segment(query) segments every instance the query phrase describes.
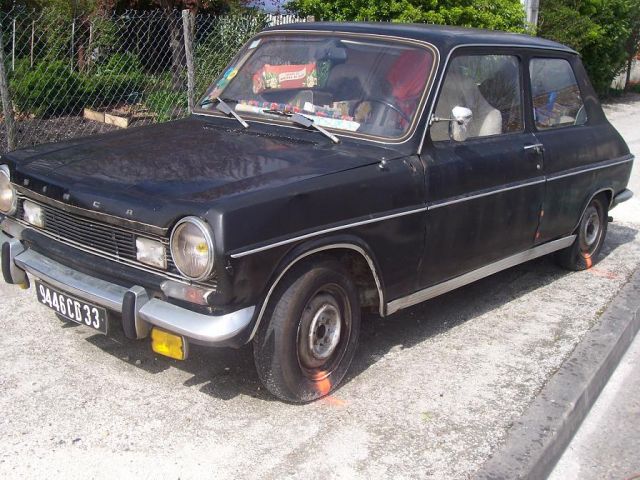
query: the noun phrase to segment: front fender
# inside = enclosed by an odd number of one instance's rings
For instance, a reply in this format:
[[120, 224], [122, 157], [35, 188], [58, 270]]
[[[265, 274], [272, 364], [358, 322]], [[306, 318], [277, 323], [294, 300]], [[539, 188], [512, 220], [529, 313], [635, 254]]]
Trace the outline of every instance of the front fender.
[[[296, 265], [317, 255], [328, 253], [336, 253], [342, 251], [354, 252], [365, 260], [370, 270], [376, 286], [379, 301], [378, 310], [381, 316], [385, 315], [386, 304], [385, 299], [384, 282], [375, 255], [366, 243], [361, 239], [353, 235], [332, 235], [300, 244], [288, 249], [282, 256], [260, 290], [262, 292], [256, 305], [256, 310], [252, 323], [250, 336], [245, 340], [249, 341], [254, 336], [263, 319], [265, 311], [278, 285], [288, 272]], [[253, 265], [261, 263], [259, 258], [246, 263]], [[250, 278], [256, 279], [255, 271]]]

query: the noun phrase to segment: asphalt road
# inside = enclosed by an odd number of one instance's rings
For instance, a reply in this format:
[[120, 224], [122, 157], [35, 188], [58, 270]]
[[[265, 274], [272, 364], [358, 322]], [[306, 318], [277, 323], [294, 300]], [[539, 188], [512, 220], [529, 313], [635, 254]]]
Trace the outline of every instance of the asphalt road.
[[[611, 225], [603, 251], [604, 259], [590, 271], [568, 274], [546, 257], [498, 274], [384, 320], [372, 319], [364, 323], [360, 350], [345, 384], [331, 397], [309, 405], [293, 406], [276, 401], [261, 388], [252, 364], [251, 350], [210, 350], [194, 347], [189, 361], [181, 363], [154, 356], [147, 342], [127, 341], [120, 333], [108, 338], [60, 321], [34, 299], [34, 292], [0, 284], [0, 439], [0, 475], [5, 478], [43, 477], [54, 478], [306, 478], [466, 478], [474, 472], [504, 440], [506, 432], [587, 331], [597, 323], [600, 314], [640, 264], [640, 210], [635, 208], [612, 212], [617, 221]], [[633, 129], [640, 102], [633, 99], [631, 107], [607, 109], [614, 123], [638, 146]], [[636, 166], [633, 183], [640, 177]]]
[[630, 347], [564, 453], [548, 480], [620, 480], [640, 478], [640, 335]]
[[[640, 478], [640, 336], [637, 336], [604, 389], [600, 395], [556, 466], [548, 480], [611, 480]], [[640, 157], [640, 129], [636, 127], [640, 121], [640, 104], [614, 104], [606, 108], [609, 117], [624, 116], [626, 120], [617, 127], [623, 133], [631, 149]], [[615, 212], [617, 218], [637, 218], [640, 213], [640, 168], [637, 163], [629, 187], [639, 195]]]

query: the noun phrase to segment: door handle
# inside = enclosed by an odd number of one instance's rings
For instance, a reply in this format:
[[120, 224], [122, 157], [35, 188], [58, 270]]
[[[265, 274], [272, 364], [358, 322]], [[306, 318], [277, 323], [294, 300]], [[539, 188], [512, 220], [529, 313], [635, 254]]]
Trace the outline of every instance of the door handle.
[[532, 150], [536, 153], [540, 154], [544, 152], [544, 145], [541, 143], [536, 143], [538, 144], [526, 145], [524, 146], [524, 150], [527, 151]]

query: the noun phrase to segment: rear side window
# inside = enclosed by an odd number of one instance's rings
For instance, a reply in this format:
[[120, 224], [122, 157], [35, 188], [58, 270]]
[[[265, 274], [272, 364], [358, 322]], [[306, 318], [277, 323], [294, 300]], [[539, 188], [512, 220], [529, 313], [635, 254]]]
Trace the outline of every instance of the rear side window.
[[[458, 106], [470, 109], [473, 115], [467, 131], [468, 139], [523, 131], [522, 99], [520, 77], [520, 62], [518, 57], [509, 55], [467, 55], [455, 57], [449, 65], [435, 111], [435, 116], [440, 119], [450, 118], [452, 109]], [[432, 141], [449, 140], [449, 126], [447, 121], [436, 121], [430, 127]]]
[[530, 60], [530, 73], [535, 125], [540, 130], [575, 125], [584, 125], [587, 119], [582, 99], [575, 75], [569, 62], [564, 59], [547, 59], [538, 58]]

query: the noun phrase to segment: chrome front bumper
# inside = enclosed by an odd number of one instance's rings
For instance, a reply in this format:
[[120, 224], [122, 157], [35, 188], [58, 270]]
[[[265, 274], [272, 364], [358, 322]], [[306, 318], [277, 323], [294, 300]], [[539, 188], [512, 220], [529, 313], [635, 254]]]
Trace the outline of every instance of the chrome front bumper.
[[141, 286], [135, 286], [129, 289], [85, 274], [58, 263], [39, 253], [25, 248], [19, 239], [4, 233], [11, 230], [9, 223], [15, 223], [8, 219], [2, 223], [0, 231], [1, 263], [5, 280], [9, 283], [28, 286], [28, 274], [70, 295], [121, 314], [123, 319], [123, 327], [128, 336], [135, 338], [145, 338], [151, 325], [182, 336], [199, 344], [210, 346], [224, 346], [249, 326], [254, 315], [255, 307], [251, 306], [231, 313], [215, 316], [198, 313], [156, 298], [151, 298]]

